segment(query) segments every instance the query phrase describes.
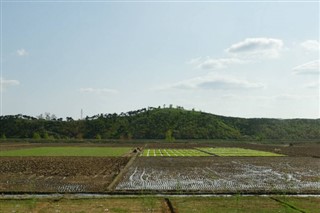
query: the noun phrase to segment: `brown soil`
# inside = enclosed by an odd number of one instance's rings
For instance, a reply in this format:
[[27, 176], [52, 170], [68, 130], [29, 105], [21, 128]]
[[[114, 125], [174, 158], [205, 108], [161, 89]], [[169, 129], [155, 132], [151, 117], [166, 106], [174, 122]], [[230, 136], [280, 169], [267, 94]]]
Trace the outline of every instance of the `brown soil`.
[[130, 159], [126, 157], [47, 157], [0, 157], [0, 192], [84, 192], [98, 192], [105, 191], [107, 187]]
[[40, 143], [42, 142], [37, 143], [33, 143], [23, 142], [25, 143], [17, 142], [11, 142], [9, 143], [0, 143], [0, 151], [11, 150], [22, 149], [26, 149], [40, 147], [68, 147], [72, 146], [77, 147], [140, 147], [144, 146], [144, 143], [121, 142], [107, 143], [92, 143], [88, 142], [78, 143]]

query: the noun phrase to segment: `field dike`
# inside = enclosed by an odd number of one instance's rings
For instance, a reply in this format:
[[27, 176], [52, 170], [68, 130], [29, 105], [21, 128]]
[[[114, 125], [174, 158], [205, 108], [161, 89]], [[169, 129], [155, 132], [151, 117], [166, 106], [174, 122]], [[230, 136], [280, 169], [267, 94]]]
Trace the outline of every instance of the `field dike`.
[[107, 188], [108, 191], [112, 191], [114, 190], [116, 185], [120, 182], [124, 175], [129, 169], [136, 159], [140, 154], [140, 152], [136, 152], [131, 158], [126, 165], [114, 179], [111, 183]]

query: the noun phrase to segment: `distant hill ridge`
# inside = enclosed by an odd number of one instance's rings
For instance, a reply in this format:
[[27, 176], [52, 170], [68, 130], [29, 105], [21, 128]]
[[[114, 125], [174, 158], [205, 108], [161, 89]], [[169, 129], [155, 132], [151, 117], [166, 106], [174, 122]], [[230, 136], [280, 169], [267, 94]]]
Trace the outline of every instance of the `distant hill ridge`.
[[70, 116], [65, 120], [49, 116], [37, 118], [24, 115], [9, 115], [0, 117], [0, 134], [2, 138], [26, 138], [65, 139], [69, 138], [98, 139], [166, 139], [171, 141], [175, 139], [239, 139], [243, 138], [254, 139], [320, 139], [320, 119], [277, 119], [257, 118], [251, 119], [220, 116], [208, 113], [192, 110], [186, 110], [182, 107], [156, 108], [150, 107], [125, 113], [101, 114], [86, 118], [82, 120], [73, 120]]

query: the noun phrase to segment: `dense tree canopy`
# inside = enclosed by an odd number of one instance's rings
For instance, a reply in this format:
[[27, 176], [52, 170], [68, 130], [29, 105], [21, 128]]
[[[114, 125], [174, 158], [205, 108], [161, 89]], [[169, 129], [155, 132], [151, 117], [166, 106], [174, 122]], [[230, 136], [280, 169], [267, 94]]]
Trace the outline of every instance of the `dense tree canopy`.
[[65, 120], [47, 114], [36, 118], [25, 115], [9, 115], [0, 117], [0, 135], [4, 138], [40, 138], [51, 139], [55, 138], [98, 139], [167, 139], [169, 134], [172, 139], [237, 139], [241, 138], [264, 139], [320, 139], [320, 119], [266, 119], [262, 118], [252, 119], [219, 116], [193, 110], [186, 110], [181, 107], [174, 108], [171, 106], [168, 108], [155, 108], [151, 107], [125, 113], [115, 114], [101, 114], [86, 118], [82, 120], [75, 120], [68, 116]]

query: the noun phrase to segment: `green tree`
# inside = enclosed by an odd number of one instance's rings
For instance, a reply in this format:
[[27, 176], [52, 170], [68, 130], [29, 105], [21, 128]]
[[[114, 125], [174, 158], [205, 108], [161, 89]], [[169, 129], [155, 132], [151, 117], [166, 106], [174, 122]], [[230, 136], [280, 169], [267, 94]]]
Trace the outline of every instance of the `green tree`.
[[167, 129], [165, 136], [165, 140], [169, 142], [173, 142], [175, 139], [172, 135], [173, 133], [171, 129], [169, 129], [168, 131]]
[[95, 137], [95, 139], [100, 140], [102, 139], [101, 135], [99, 134], [98, 133]]
[[35, 132], [34, 134], [33, 132], [33, 137], [31, 138], [36, 139], [38, 139], [36, 140], [41, 139], [41, 137], [39, 133]]
[[44, 139], [49, 139], [49, 136], [47, 132], [45, 132], [43, 136]]
[[4, 140], [6, 139], [6, 135], [4, 133], [1, 135], [1, 139]]

